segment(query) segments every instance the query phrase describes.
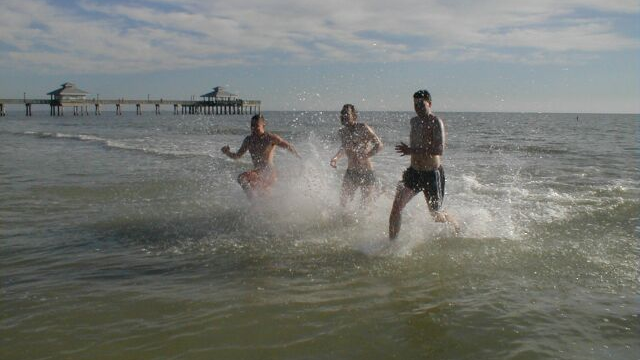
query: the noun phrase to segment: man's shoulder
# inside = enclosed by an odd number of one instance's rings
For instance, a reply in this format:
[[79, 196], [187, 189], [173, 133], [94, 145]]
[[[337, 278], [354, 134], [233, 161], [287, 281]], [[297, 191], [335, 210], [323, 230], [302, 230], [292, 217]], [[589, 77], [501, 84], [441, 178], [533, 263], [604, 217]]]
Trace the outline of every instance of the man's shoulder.
[[444, 123], [442, 119], [438, 116], [432, 113], [430, 113], [429, 116], [429, 121], [438, 125], [443, 125]]
[[429, 117], [433, 119], [433, 120], [437, 122], [441, 122], [443, 121], [442, 118], [437, 115], [436, 115], [432, 113], [428, 115], [430, 116]]
[[266, 132], [265, 135], [270, 139], [273, 141], [280, 141], [282, 140], [281, 136], [280, 136], [277, 134], [269, 132]]

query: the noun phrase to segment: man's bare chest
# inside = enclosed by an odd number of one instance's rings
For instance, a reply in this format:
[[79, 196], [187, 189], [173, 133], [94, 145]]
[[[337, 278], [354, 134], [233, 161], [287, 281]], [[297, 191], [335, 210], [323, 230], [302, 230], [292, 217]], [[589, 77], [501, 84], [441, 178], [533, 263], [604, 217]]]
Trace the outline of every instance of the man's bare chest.
[[436, 126], [435, 122], [421, 122], [419, 121], [412, 125], [411, 134], [411, 139], [417, 141], [423, 140], [430, 141], [433, 139], [434, 133]]
[[369, 140], [366, 133], [362, 131], [356, 131], [346, 132], [342, 134], [342, 141], [343, 145], [347, 148], [356, 148], [366, 146]]
[[249, 147], [250, 153], [262, 153], [267, 152], [272, 149], [274, 145], [269, 136], [264, 136], [260, 137], [256, 136], [250, 140]]

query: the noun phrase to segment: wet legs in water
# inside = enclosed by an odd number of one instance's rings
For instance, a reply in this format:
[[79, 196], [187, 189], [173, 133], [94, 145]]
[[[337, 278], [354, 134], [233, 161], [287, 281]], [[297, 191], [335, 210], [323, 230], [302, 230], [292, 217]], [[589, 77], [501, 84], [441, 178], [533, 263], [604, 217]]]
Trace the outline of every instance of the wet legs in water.
[[[395, 240], [401, 228], [401, 222], [402, 212], [406, 205], [417, 193], [401, 184], [398, 187], [392, 208], [389, 220], [389, 236], [390, 240]], [[438, 211], [432, 210], [429, 198], [428, 193], [424, 191], [425, 199], [429, 207], [429, 211], [435, 222], [450, 223], [454, 228], [455, 233], [459, 234], [459, 226], [454, 217], [443, 211]]]

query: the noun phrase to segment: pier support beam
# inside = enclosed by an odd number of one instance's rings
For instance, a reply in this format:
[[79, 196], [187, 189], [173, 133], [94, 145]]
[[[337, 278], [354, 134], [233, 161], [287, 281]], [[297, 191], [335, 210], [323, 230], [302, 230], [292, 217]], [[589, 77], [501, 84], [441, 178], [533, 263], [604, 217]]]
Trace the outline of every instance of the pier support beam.
[[0, 104], [0, 116], [2, 117], [6, 116], [6, 113], [4, 108], [4, 104]]
[[142, 113], [141, 104], [136, 104], [136, 115], [142, 115]]
[[28, 116], [32, 116], [31, 103], [26, 103], [25, 106], [25, 115]]
[[122, 115], [121, 104], [117, 103], [119, 104], [116, 104], [116, 115]]
[[101, 113], [100, 104], [95, 104], [95, 115], [101, 115]]
[[160, 104], [155, 104], [155, 113], [156, 115], [160, 115]]

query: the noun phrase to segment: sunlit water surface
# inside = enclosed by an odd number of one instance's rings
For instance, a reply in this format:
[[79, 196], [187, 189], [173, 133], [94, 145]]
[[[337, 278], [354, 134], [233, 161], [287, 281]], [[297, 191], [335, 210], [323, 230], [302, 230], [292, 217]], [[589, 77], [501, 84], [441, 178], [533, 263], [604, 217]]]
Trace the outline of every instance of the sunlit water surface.
[[388, 217], [395, 187], [409, 161], [393, 152], [394, 144], [408, 139], [410, 113], [361, 112], [360, 120], [372, 125], [386, 146], [374, 159], [378, 183], [377, 196], [369, 208], [361, 209], [357, 198], [347, 209], [339, 209], [338, 194], [346, 160], [335, 171], [328, 163], [339, 147], [335, 135], [339, 124], [336, 112], [266, 112], [268, 129], [293, 142], [303, 157], [302, 161], [279, 149], [276, 158], [280, 178], [271, 198], [252, 210], [234, 178], [251, 166], [249, 157], [233, 162], [218, 150], [227, 143], [236, 150], [247, 133], [249, 116], [176, 116], [164, 114], [49, 117], [41, 112], [29, 118], [13, 114], [0, 120], [0, 359], [492, 359], [637, 359], [640, 352], [638, 242], [640, 204], [638, 115], [581, 115], [578, 122], [574, 114], [442, 113], [449, 134], [444, 163], [447, 177], [445, 208], [463, 225], [460, 235], [430, 219], [423, 198], [417, 196], [405, 209], [401, 234], [394, 244], [387, 240]]

